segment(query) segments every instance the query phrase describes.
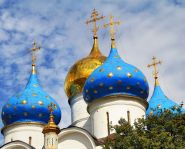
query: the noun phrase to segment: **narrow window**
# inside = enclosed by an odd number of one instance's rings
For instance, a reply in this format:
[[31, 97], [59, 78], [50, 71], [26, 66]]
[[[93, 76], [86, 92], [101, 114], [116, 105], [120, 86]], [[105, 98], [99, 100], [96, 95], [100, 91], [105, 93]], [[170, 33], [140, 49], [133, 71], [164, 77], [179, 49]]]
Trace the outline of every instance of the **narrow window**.
[[127, 111], [127, 120], [130, 125], [130, 111]]
[[13, 141], [12, 137], [11, 139], [11, 143]]
[[53, 145], [53, 137], [52, 139], [52, 147]]
[[32, 141], [32, 137], [29, 137], [29, 145], [31, 145]]
[[47, 138], [47, 147], [49, 144], [49, 138]]
[[109, 116], [109, 112], [106, 112], [107, 120], [107, 130], [109, 136], [110, 134], [110, 125]]

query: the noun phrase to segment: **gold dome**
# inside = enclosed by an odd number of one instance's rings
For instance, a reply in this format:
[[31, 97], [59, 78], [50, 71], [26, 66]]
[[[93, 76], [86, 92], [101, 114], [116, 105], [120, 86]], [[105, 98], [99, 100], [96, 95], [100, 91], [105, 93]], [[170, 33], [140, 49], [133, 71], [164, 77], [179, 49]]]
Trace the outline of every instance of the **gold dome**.
[[76, 62], [70, 69], [65, 80], [64, 87], [64, 89], [68, 97], [71, 97], [77, 95], [77, 94], [82, 92], [85, 82], [87, 79], [96, 68], [98, 67], [105, 61], [106, 57], [102, 55], [98, 47], [98, 38], [96, 37], [94, 37], [94, 43], [91, 51], [89, 55], [89, 56], [86, 57]]

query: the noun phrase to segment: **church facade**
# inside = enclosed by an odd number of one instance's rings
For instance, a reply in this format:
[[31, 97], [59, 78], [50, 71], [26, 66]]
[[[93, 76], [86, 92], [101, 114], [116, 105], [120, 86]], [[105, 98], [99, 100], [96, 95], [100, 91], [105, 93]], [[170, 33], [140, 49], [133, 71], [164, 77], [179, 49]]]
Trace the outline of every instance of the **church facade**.
[[86, 57], [78, 61], [72, 66], [67, 75], [64, 85], [65, 92], [66, 92], [71, 110], [71, 125], [66, 128], [60, 129], [58, 125], [62, 115], [59, 104], [43, 90], [37, 79], [36, 66], [36, 57], [35, 52], [40, 49], [38, 48], [35, 42], [32, 51], [32, 72], [29, 80], [23, 92], [19, 93], [8, 100], [3, 107], [1, 114], [4, 125], [1, 131], [4, 136], [4, 143], [1, 147], [1, 149], [82, 149], [102, 149], [103, 141], [106, 137], [114, 133], [114, 131], [108, 126], [117, 124], [121, 117], [128, 121], [131, 125], [138, 119], [150, 114], [155, 114], [154, 108], [163, 109], [168, 109], [174, 106], [178, 107], [179, 105], [167, 97], [163, 92], [159, 84], [158, 78], [158, 74], [156, 66], [161, 63], [154, 56], [153, 63], [147, 67], [154, 66], [154, 76], [155, 82], [153, 95], [148, 103], [147, 100], [149, 93], [149, 86], [146, 77], [139, 69], [132, 65], [125, 62], [120, 56], [116, 46], [115, 37], [114, 26], [121, 23], [114, 21], [112, 15], [110, 18], [110, 23], [103, 25], [110, 28], [111, 44], [110, 53], [107, 57], [103, 56], [99, 50], [97, 33], [98, 29], [96, 22], [104, 18], [103, 16], [99, 16], [96, 10], [93, 10], [91, 17], [92, 20], [88, 20], [87, 23], [94, 23], [93, 33], [94, 33], [93, 39], [94, 41], [90, 54]]

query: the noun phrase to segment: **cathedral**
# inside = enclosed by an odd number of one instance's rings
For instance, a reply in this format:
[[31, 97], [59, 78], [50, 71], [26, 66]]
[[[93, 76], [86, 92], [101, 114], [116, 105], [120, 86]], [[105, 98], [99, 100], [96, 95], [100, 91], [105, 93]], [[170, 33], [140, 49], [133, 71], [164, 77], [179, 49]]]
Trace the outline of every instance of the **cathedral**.
[[110, 129], [109, 125], [116, 125], [121, 117], [128, 121], [131, 125], [139, 118], [145, 117], [146, 115], [155, 114], [155, 109], [170, 109], [172, 106], [178, 108], [180, 105], [167, 97], [161, 88], [159, 83], [157, 65], [162, 63], [154, 57], [148, 67], [154, 67], [154, 72], [153, 73], [155, 81], [153, 94], [150, 100], [148, 99], [149, 91], [149, 86], [146, 77], [139, 69], [123, 60], [119, 54], [119, 47], [116, 46], [114, 26], [121, 24], [119, 21], [115, 21], [113, 16], [110, 17], [110, 22], [104, 25], [104, 27], [109, 27], [110, 31], [111, 43], [110, 52], [107, 57], [102, 54], [98, 44], [98, 37], [97, 33], [98, 29], [97, 25], [97, 21], [101, 20], [105, 17], [99, 15], [97, 11], [94, 9], [91, 15], [91, 19], [86, 22], [87, 24], [92, 23], [93, 25], [93, 44], [89, 55], [74, 63], [69, 70], [65, 80], [64, 87], [65, 92], [68, 98], [68, 102], [71, 109], [71, 125], [66, 128], [61, 129], [58, 125], [61, 119], [62, 114], [59, 106], [57, 102], [45, 92], [39, 83], [36, 68], [36, 52], [40, 49], [34, 41], [32, 52], [32, 71], [26, 87], [19, 93], [11, 97], [3, 106], [1, 113], [1, 117], [4, 125], [1, 131], [4, 137], [4, 143], [0, 148], [3, 149], [84, 149], [103, 149], [103, 142], [107, 136], [114, 134], [114, 131]]

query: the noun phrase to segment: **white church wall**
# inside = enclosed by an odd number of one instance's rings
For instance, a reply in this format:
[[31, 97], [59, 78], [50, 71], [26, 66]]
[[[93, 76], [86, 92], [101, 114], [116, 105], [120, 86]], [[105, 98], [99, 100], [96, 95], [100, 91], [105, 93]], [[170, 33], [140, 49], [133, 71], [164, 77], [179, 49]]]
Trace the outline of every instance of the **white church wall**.
[[60, 134], [59, 135], [59, 140], [58, 149], [75, 149], [73, 148], [78, 149], [96, 149], [96, 146], [92, 137], [84, 130], [77, 128], [67, 128], [69, 129], [62, 130]]
[[[128, 120], [128, 110], [130, 114], [129, 119], [129, 120], [132, 125], [136, 119], [141, 118], [145, 115], [147, 103], [143, 100], [141, 99], [139, 100], [135, 98], [131, 97], [117, 96], [118, 97], [111, 96], [113, 97], [107, 97], [103, 99], [98, 99], [91, 103], [88, 108], [89, 111], [91, 116], [92, 128], [92, 134], [99, 139], [100, 138], [106, 137], [108, 134], [108, 124], [107, 113], [108, 111], [109, 119], [109, 123], [112, 125], [116, 125], [120, 119], [121, 118]], [[110, 133], [113, 133], [113, 131], [110, 131]]]
[[29, 123], [22, 123], [11, 125], [3, 129], [3, 131], [5, 142], [6, 143], [17, 140], [22, 141], [26, 143], [31, 145], [37, 149], [42, 149], [42, 148], [44, 144], [44, 136], [42, 132], [43, 128], [43, 125], [39, 124]]
[[78, 95], [70, 99], [71, 114], [72, 124], [74, 126], [80, 127], [87, 130], [87, 131], [91, 132], [91, 127], [90, 116], [88, 112], [87, 111], [87, 104], [84, 100], [82, 94], [78, 94]]

